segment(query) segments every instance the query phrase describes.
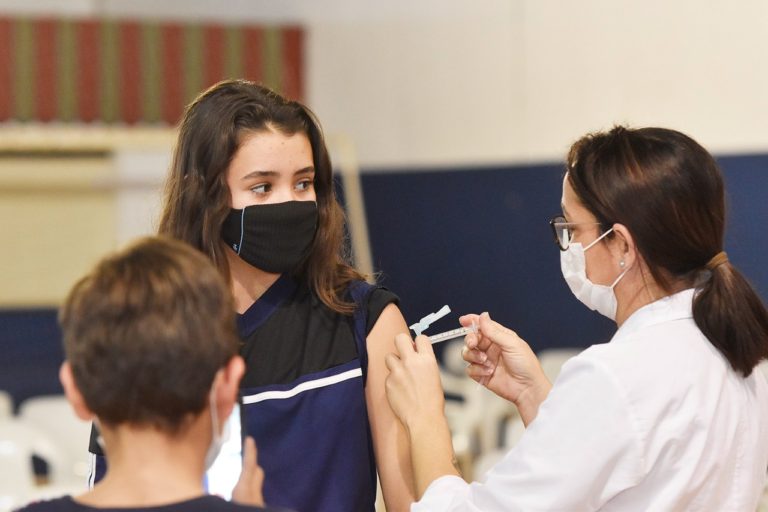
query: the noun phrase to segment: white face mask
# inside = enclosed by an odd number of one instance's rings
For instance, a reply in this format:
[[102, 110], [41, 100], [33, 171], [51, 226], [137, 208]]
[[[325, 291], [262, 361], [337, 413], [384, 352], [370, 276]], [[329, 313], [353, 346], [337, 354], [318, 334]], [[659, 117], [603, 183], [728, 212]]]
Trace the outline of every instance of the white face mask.
[[630, 268], [625, 269], [610, 286], [593, 284], [586, 276], [586, 269], [585, 252], [614, 230], [611, 228], [594, 241], [584, 248], [581, 243], [570, 243], [567, 250], [560, 253], [561, 259], [561, 270], [567, 284], [574, 295], [585, 305], [592, 310], [595, 310], [612, 320], [616, 319], [617, 303], [614, 288]]
[[210, 397], [210, 407], [212, 423], [212, 438], [205, 457], [205, 467], [206, 471], [211, 468], [211, 467], [218, 456], [223, 446], [229, 438], [229, 423], [225, 421], [223, 432], [220, 429], [219, 420], [216, 405], [215, 390], [211, 390]]
[[98, 434], [96, 440], [98, 445], [101, 449], [104, 454], [106, 454], [106, 447], [104, 439], [102, 433], [102, 431], [99, 419], [96, 417], [94, 417], [93, 422], [96, 428]]

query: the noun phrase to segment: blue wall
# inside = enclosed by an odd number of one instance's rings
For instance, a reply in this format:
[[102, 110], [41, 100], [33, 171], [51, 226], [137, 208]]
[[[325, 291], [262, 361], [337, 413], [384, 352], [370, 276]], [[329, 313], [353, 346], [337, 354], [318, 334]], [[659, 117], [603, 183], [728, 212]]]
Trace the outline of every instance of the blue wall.
[[365, 175], [363, 182], [375, 268], [383, 271], [380, 281], [401, 296], [403, 310], [410, 323], [448, 303], [454, 313], [434, 325], [428, 332], [436, 333], [457, 326], [458, 314], [487, 311], [496, 319], [516, 331], [536, 349], [553, 346], [582, 346], [611, 337], [611, 323], [592, 314], [573, 300], [559, 272], [559, 251], [553, 241], [548, 223], [552, 216], [559, 213], [562, 173], [560, 165], [518, 168], [455, 169], [447, 172], [421, 172]]
[[[363, 180], [375, 268], [383, 270], [380, 281], [401, 296], [403, 312], [410, 323], [448, 303], [456, 314], [443, 319], [428, 331], [434, 333], [456, 326], [458, 314], [487, 311], [496, 319], [518, 333], [537, 351], [549, 347], [583, 347], [608, 340], [615, 330], [615, 324], [586, 308], [573, 297], [561, 276], [558, 250], [552, 239], [547, 220], [559, 212], [563, 169], [557, 165], [416, 172], [368, 174]], [[768, 155], [723, 157], [719, 159], [726, 181], [728, 216], [725, 246], [730, 258], [754, 284], [764, 300], [768, 297], [768, 239], [762, 235], [768, 216]]]
[[[494, 318], [516, 331], [537, 350], [549, 347], [582, 347], [609, 339], [616, 327], [610, 322], [585, 308], [571, 295], [559, 272], [559, 251], [552, 241], [547, 220], [559, 212], [562, 172], [561, 165], [451, 169], [363, 174], [362, 180], [375, 267], [382, 272], [380, 281], [401, 296], [403, 312], [410, 323], [448, 303], [455, 312], [436, 323], [428, 332], [434, 333], [455, 327], [460, 313], [489, 311]], [[725, 247], [732, 261], [749, 277], [765, 300], [768, 296], [768, 239], [763, 235], [768, 217], [768, 155], [724, 156], [720, 160], [725, 176], [730, 210]], [[55, 310], [0, 311], [0, 389], [11, 390], [18, 402], [31, 395], [60, 392], [56, 371], [62, 359]]]
[[56, 311], [51, 309], [36, 309], [32, 310], [0, 310], [0, 389], [11, 392], [17, 405], [25, 398], [42, 394], [62, 393], [58, 380], [58, 368], [63, 359], [60, 331], [57, 324]]

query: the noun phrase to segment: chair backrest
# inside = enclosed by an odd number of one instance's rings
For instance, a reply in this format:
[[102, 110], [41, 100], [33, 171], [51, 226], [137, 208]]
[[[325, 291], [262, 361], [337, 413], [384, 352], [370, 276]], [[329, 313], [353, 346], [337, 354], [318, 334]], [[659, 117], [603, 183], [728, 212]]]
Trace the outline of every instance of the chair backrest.
[[87, 483], [88, 467], [88, 445], [90, 433], [90, 422], [84, 421], [78, 418], [63, 395], [49, 395], [29, 398], [20, 405], [18, 417], [48, 435], [58, 447], [64, 458], [61, 470], [54, 477], [54, 484], [82, 484], [84, 490]]
[[554, 384], [560, 372], [561, 367], [567, 360], [583, 351], [583, 349], [577, 348], [556, 348], [554, 349], [546, 349], [538, 353], [538, 358], [545, 374], [552, 383]]
[[6, 510], [26, 503], [30, 497], [35, 495], [35, 477], [32, 462], [32, 455], [38, 456], [46, 461], [52, 474], [59, 473], [64, 458], [55, 444], [45, 433], [23, 421], [13, 418], [0, 419], [0, 510]]
[[10, 393], [4, 390], [0, 390], [0, 420], [11, 417], [13, 414], [13, 399]]
[[449, 395], [458, 397], [462, 400], [446, 402], [446, 415], [453, 435], [454, 449], [458, 455], [462, 449], [474, 456], [476, 451], [482, 453], [498, 448], [505, 419], [516, 414], [516, 409], [510, 402], [496, 395], [467, 376], [465, 372], [466, 364], [461, 354], [464, 344], [462, 340], [448, 342], [444, 347], [442, 356], [441, 379], [444, 391]]
[[757, 366], [757, 370], [761, 371], [765, 376], [767, 380], [768, 378], [768, 360], [764, 360], [760, 362], [761, 363]]
[[455, 376], [464, 377], [466, 374], [465, 370], [467, 365], [463, 358], [462, 353], [464, 345], [463, 339], [457, 339], [446, 342], [442, 350], [441, 365], [442, 369]]

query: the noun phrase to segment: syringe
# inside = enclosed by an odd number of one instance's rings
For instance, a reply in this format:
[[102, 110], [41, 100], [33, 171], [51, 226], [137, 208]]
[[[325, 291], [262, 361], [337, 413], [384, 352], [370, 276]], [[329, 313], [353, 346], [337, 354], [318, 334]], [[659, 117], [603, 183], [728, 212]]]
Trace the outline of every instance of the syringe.
[[[432, 344], [435, 344], [464, 336], [470, 332], [478, 333], [477, 327], [473, 321], [471, 327], [463, 327], [429, 336]], [[418, 322], [410, 326], [417, 336], [421, 334], [429, 327], [431, 323], [446, 315], [451, 311], [449, 306], [445, 304], [439, 311], [430, 314], [424, 317]]]
[[477, 326], [473, 323], [471, 327], [463, 327], [447, 331], [430, 336], [429, 337], [432, 345], [446, 341], [462, 337], [471, 332], [477, 333]]

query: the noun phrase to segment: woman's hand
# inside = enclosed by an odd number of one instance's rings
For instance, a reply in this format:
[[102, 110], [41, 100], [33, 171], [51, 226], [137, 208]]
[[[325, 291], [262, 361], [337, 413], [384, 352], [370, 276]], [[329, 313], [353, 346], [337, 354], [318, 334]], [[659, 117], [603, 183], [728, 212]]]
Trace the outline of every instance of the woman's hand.
[[232, 500], [240, 504], [263, 507], [264, 505], [262, 490], [264, 479], [264, 470], [258, 465], [257, 458], [257, 451], [254, 439], [251, 437], [246, 437], [243, 447], [243, 465], [240, 477], [232, 493]]
[[468, 362], [467, 374], [476, 381], [482, 384], [498, 395], [512, 402], [517, 406], [526, 425], [535, 418], [539, 405], [545, 399], [552, 385], [546, 377], [536, 356], [526, 342], [517, 336], [515, 332], [493, 321], [487, 313], [480, 315], [463, 315], [459, 320], [464, 327], [474, 324], [479, 327], [478, 334], [470, 333], [465, 337], [465, 346], [462, 353], [464, 360]]
[[460, 475], [454, 464], [455, 459], [448, 424], [444, 414], [444, 396], [439, 371], [430, 340], [425, 336], [418, 336], [414, 343], [407, 334], [398, 334], [395, 338], [395, 344], [398, 354], [389, 353], [384, 360], [390, 373], [385, 382], [386, 395], [392, 410], [406, 428], [410, 443], [412, 469], [417, 498], [421, 498], [429, 485], [437, 478], [447, 475]]
[[395, 338], [395, 345], [399, 354], [386, 354], [385, 363], [390, 372], [385, 384], [387, 398], [393, 411], [407, 429], [424, 420], [428, 422], [444, 415], [444, 398], [438, 366], [429, 338], [423, 335], [416, 338], [415, 344], [407, 334], [398, 334]]

